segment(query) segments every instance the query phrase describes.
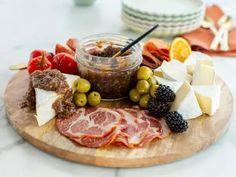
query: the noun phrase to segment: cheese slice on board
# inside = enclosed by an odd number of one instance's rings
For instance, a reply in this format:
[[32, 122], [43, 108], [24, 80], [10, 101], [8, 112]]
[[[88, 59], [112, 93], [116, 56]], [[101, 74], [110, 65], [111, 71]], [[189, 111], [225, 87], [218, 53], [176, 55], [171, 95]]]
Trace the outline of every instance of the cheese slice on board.
[[192, 78], [191, 74], [190, 76], [186, 71], [183, 71], [183, 69], [181, 69], [172, 65], [172, 64], [167, 63], [169, 62], [164, 61], [161, 66], [161, 68], [164, 78], [167, 79], [175, 81], [180, 81], [184, 82], [185, 81], [191, 82]]
[[158, 83], [159, 84], [165, 85], [169, 86], [174, 93], [176, 93], [179, 88], [180, 88], [183, 83], [184, 82], [174, 81], [168, 80], [160, 77], [154, 76], [156, 80]]
[[[52, 105], [61, 95], [60, 95], [53, 91], [48, 91], [41, 89], [35, 88], [36, 102], [36, 114], [35, 116], [37, 120], [39, 126], [41, 126], [43, 125], [53, 118], [56, 114], [53, 108], [52, 109]], [[63, 74], [66, 78], [66, 80], [70, 88], [72, 88], [73, 84], [79, 77], [79, 76], [67, 74]]]
[[203, 113], [205, 113], [211, 116], [212, 115], [216, 112], [219, 107], [220, 103], [220, 86], [218, 85], [214, 85], [212, 86], [193, 86], [193, 88], [199, 104]]
[[197, 64], [194, 70], [193, 76], [192, 85], [214, 85], [215, 83], [215, 79], [216, 75], [214, 67], [202, 64]]
[[184, 82], [181, 87], [180, 87], [176, 93], [176, 97], [171, 107], [171, 111], [176, 111], [182, 115], [183, 117], [183, 119], [192, 119], [200, 116], [202, 113], [201, 109], [199, 105], [193, 89], [188, 82]]

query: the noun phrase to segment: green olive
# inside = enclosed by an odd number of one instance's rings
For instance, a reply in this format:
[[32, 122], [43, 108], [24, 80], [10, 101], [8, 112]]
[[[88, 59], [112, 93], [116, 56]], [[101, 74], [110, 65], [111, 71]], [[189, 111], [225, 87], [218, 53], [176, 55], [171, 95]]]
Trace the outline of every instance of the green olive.
[[151, 85], [150, 91], [150, 95], [153, 97], [155, 97], [155, 94], [158, 87], [158, 85], [153, 85], [152, 87]]
[[74, 97], [74, 101], [77, 106], [82, 107], [86, 105], [87, 103], [87, 97], [85, 93], [81, 93], [75, 92]]
[[139, 93], [142, 94], [148, 93], [150, 87], [149, 83], [145, 80], [141, 80], [137, 82], [136, 88]]
[[88, 95], [88, 101], [89, 105], [94, 106], [98, 106], [96, 105], [100, 104], [101, 100], [101, 97], [99, 93], [94, 91], [92, 92]]
[[148, 80], [152, 74], [152, 71], [149, 67], [145, 66], [141, 66], [138, 70], [137, 75], [137, 79], [140, 80]]
[[72, 86], [72, 90], [75, 91], [77, 90], [78, 80], [80, 79], [76, 79], [73, 84]]
[[144, 108], [147, 108], [148, 102], [150, 98], [150, 95], [148, 94], [144, 94], [146, 95], [142, 95], [139, 101], [139, 105]]
[[77, 85], [77, 91], [81, 93], [85, 93], [89, 91], [91, 87], [91, 85], [88, 80], [81, 78], [79, 80], [78, 78]]
[[163, 77], [162, 71], [158, 70], [157, 70], [153, 72], [153, 75], [160, 77]]
[[130, 100], [134, 102], [138, 102], [140, 98], [140, 93], [135, 89], [131, 89], [133, 90], [130, 90], [129, 94]]
[[149, 85], [151, 86], [156, 84], [157, 82], [154, 76], [150, 76], [150, 78], [148, 80]]

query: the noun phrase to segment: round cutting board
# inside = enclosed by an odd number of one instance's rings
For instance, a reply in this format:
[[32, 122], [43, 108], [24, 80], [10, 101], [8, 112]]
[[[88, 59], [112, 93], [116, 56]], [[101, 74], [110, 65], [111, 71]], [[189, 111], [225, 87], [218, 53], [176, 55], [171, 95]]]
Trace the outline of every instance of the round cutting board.
[[29, 80], [28, 75], [26, 71], [20, 71], [12, 78], [7, 87], [5, 93], [5, 105], [8, 118], [13, 127], [16, 129], [19, 134], [32, 144], [40, 149], [49, 153], [68, 160], [99, 166], [112, 167], [141, 167], [172, 162], [190, 156], [204, 149], [217, 140], [226, 130], [230, 122], [230, 119], [233, 107], [233, 99], [230, 90], [222, 80], [218, 78], [217, 82], [221, 87], [221, 101], [219, 110], [212, 116], [202, 115], [201, 117], [189, 121], [189, 128], [185, 133], [179, 134], [173, 134], [162, 140], [156, 140], [142, 148], [129, 149], [124, 147], [119, 147], [111, 146], [103, 148], [88, 148], [77, 145], [59, 133], [56, 128], [55, 123], [55, 118], [42, 127], [38, 127], [36, 120], [34, 116], [34, 111], [29, 111], [25, 108], [21, 110], [18, 105], [26, 91]]

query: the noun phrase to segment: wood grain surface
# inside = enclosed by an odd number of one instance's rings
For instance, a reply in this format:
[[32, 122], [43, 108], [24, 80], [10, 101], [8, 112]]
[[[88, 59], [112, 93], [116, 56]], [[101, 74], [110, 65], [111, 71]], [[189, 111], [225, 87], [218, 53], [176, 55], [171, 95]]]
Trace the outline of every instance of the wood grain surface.
[[26, 91], [29, 80], [28, 75], [26, 71], [19, 71], [11, 80], [8, 85], [5, 92], [5, 107], [8, 118], [11, 124], [21, 136], [36, 147], [53, 155], [72, 161], [106, 167], [143, 167], [166, 163], [182, 159], [192, 155], [204, 149], [217, 140], [226, 130], [230, 122], [231, 115], [233, 108], [233, 99], [230, 91], [226, 84], [218, 77], [217, 82], [221, 87], [221, 98], [220, 109], [212, 116], [203, 115], [198, 118], [189, 121], [189, 128], [184, 134], [172, 134], [168, 137], [162, 140], [156, 140], [142, 148], [129, 149], [124, 147], [119, 147], [111, 146], [104, 148], [88, 148], [77, 145], [59, 133], [56, 128], [55, 123], [55, 119], [49, 122], [42, 127], [38, 127], [37, 122], [34, 116], [35, 112], [33, 111], [29, 111], [25, 108], [21, 110], [18, 105]]

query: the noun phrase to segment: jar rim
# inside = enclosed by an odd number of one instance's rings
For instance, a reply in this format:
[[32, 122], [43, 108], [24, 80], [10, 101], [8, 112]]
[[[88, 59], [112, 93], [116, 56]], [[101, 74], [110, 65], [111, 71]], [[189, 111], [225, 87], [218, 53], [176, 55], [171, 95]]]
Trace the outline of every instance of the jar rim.
[[[121, 34], [115, 33], [98, 33], [100, 34], [95, 34], [89, 35], [81, 39], [79, 43], [76, 48], [77, 58], [79, 54], [80, 58], [82, 56], [80, 55], [96, 58], [101, 60], [105, 60], [103, 61], [113, 58], [111, 57], [107, 57], [97, 56], [90, 54], [90, 53], [83, 50], [84, 44], [90, 40], [97, 40], [97, 41], [101, 40], [101, 41], [103, 40], [108, 42], [110, 40], [105, 38], [110, 38], [115, 37], [119, 39], [120, 38], [125, 41], [127, 42], [133, 39], [127, 37], [127, 36]], [[140, 43], [138, 43], [131, 47], [131, 49], [135, 49], [133, 50], [135, 51], [130, 54], [125, 56], [116, 57], [119, 58], [125, 58], [129, 57], [130, 58], [137, 57], [141, 57], [142, 53], [141, 52], [141, 47]], [[138, 60], [134, 62], [133, 65], [137, 66], [141, 64], [142, 60], [143, 59], [136, 59]], [[122, 69], [129, 69], [129, 66], [126, 67]], [[80, 60], [78, 57], [77, 60], [80, 64]], [[103, 65], [105, 65], [104, 63]], [[105, 39], [102, 39], [103, 38]]]
[[[108, 57], [96, 56], [91, 54], [87, 52], [84, 52], [82, 49], [82, 45], [83, 41], [86, 41], [86, 39], [89, 39], [94, 37], [95, 38], [104, 37], [108, 36], [119, 37], [119, 38], [121, 37], [127, 39], [127, 41], [132, 40], [132, 39], [127, 37], [127, 36], [117, 33], [99, 33], [95, 34], [92, 34], [82, 38], [80, 41], [82, 41], [82, 42], [79, 42], [76, 47], [76, 51], [79, 52], [80, 52], [86, 55], [98, 58], [102, 58], [100, 59], [104, 58], [105, 59], [110, 58], [112, 57]], [[138, 43], [136, 44], [130, 48], [141, 48], [141, 47], [140, 43]], [[126, 56], [134, 56], [135, 54], [134, 52], [128, 55]], [[104, 40], [105, 42], [105, 39]]]

